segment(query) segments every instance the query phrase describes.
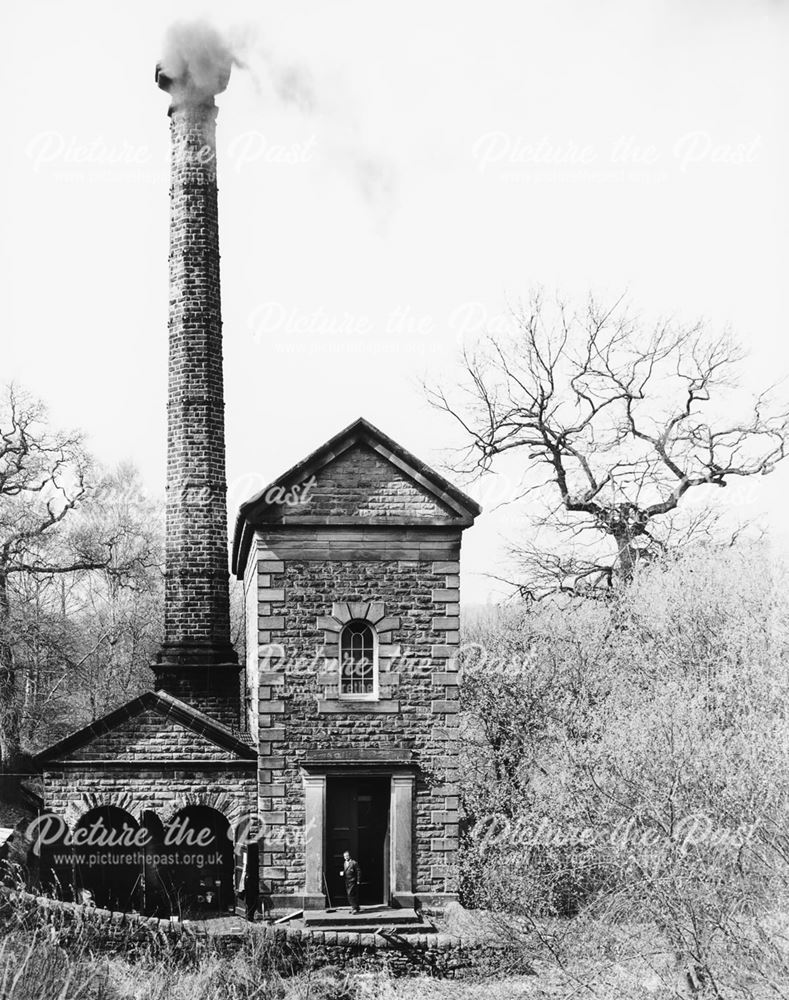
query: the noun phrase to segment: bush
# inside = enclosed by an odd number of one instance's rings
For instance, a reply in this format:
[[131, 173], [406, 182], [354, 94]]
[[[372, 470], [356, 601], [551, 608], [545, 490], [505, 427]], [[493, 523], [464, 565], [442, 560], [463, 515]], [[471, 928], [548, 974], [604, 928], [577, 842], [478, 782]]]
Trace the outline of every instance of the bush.
[[641, 568], [630, 586], [607, 599], [551, 603], [501, 612], [472, 626], [465, 635], [462, 693], [466, 822], [463, 835], [462, 884], [467, 901], [528, 916], [592, 913], [613, 922], [648, 919], [667, 940], [694, 989], [724, 990], [746, 968], [763, 981], [786, 981], [789, 965], [774, 933], [788, 902], [789, 682], [786, 623], [789, 616], [785, 569], [771, 564], [764, 549], [697, 550]]

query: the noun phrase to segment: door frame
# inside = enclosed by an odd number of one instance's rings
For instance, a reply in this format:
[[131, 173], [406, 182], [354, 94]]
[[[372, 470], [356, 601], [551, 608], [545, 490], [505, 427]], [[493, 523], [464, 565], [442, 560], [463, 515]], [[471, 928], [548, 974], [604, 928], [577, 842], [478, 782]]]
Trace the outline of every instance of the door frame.
[[[362, 883], [359, 887], [359, 898], [362, 905], [372, 906], [388, 905], [390, 899], [391, 859], [391, 841], [389, 819], [391, 804], [391, 775], [378, 774], [330, 775], [326, 775], [326, 834], [324, 846], [324, 869], [335, 906], [344, 899], [345, 891], [337, 881], [335, 869], [343, 866], [339, 852], [340, 844], [333, 841], [332, 822], [345, 824], [346, 815], [349, 821], [348, 833], [351, 841], [345, 846], [361, 867]], [[345, 798], [360, 800], [359, 796], [366, 793], [372, 794], [377, 814], [372, 822], [376, 840], [364, 844], [359, 825], [359, 815], [353, 816], [353, 807], [347, 815], [343, 807]], [[381, 811], [386, 813], [386, 824], [382, 822]]]
[[415, 774], [412, 769], [383, 769], [349, 765], [327, 768], [318, 773], [303, 773], [305, 812], [305, 875], [304, 906], [308, 909], [322, 908], [326, 905], [324, 882], [324, 863], [326, 849], [327, 823], [326, 797], [328, 777], [362, 778], [377, 777], [390, 779], [390, 795], [388, 825], [385, 843], [384, 886], [385, 905], [414, 907], [413, 876], [414, 867], [413, 832]]

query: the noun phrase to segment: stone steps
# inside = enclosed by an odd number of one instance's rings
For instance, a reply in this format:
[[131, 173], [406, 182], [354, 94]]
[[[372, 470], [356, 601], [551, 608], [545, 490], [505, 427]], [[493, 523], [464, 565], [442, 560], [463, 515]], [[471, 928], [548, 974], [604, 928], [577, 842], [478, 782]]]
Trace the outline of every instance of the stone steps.
[[311, 930], [332, 931], [339, 933], [359, 934], [364, 933], [369, 934], [377, 932], [384, 937], [391, 935], [402, 936], [417, 934], [433, 934], [437, 932], [432, 924], [420, 922], [393, 925], [380, 922], [376, 924], [362, 925], [341, 924], [328, 926], [312, 925], [305, 929]]
[[399, 931], [400, 927], [419, 928], [423, 933], [432, 930], [432, 926], [422, 921], [421, 917], [413, 908], [394, 908], [382, 907], [364, 907], [359, 914], [353, 914], [346, 908], [333, 911], [323, 910], [305, 910], [302, 923], [308, 928], [357, 932], [374, 930], [380, 927]]

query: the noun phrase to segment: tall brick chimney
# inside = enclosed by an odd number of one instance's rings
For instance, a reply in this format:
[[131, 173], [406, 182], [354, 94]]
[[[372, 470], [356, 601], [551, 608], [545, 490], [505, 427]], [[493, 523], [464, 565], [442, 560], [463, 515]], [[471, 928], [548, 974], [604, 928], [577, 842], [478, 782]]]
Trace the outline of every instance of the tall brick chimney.
[[193, 85], [188, 68], [176, 79], [157, 67], [156, 83], [171, 95], [170, 117], [171, 155], [169, 285], [169, 347], [165, 605], [165, 639], [153, 667], [157, 686], [231, 727], [239, 725], [239, 663], [230, 641], [222, 341], [215, 140], [217, 109], [213, 96], [226, 88], [230, 64], [209, 87]]

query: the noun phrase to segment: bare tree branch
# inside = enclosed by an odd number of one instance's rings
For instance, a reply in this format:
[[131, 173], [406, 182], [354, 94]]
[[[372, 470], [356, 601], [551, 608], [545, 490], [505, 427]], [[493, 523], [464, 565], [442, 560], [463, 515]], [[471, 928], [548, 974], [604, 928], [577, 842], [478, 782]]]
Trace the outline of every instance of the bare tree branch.
[[[700, 518], [681, 502], [690, 491], [702, 487], [724, 488], [734, 478], [767, 475], [786, 457], [789, 432], [789, 405], [773, 403], [774, 386], [746, 402], [737, 381], [744, 354], [728, 334], [711, 336], [702, 322], [686, 326], [664, 319], [649, 329], [629, 311], [621, 298], [607, 307], [590, 298], [583, 309], [573, 312], [562, 302], [548, 303], [536, 293], [526, 306], [514, 310], [512, 335], [483, 336], [476, 347], [462, 354], [463, 379], [456, 392], [440, 387], [426, 387], [429, 403], [456, 419], [467, 441], [452, 469], [474, 478], [522, 455], [520, 497], [553, 492], [559, 503], [541, 522], [559, 532], [569, 524], [594, 533], [604, 543], [596, 558], [540, 552], [530, 545], [520, 548], [521, 570], [526, 573], [526, 591], [542, 591], [551, 576], [558, 590], [590, 585], [609, 587], [630, 577], [638, 560], [674, 544], [687, 544], [694, 525], [701, 537], [709, 537], [714, 518]], [[684, 517], [685, 527], [678, 531], [676, 516]]]

